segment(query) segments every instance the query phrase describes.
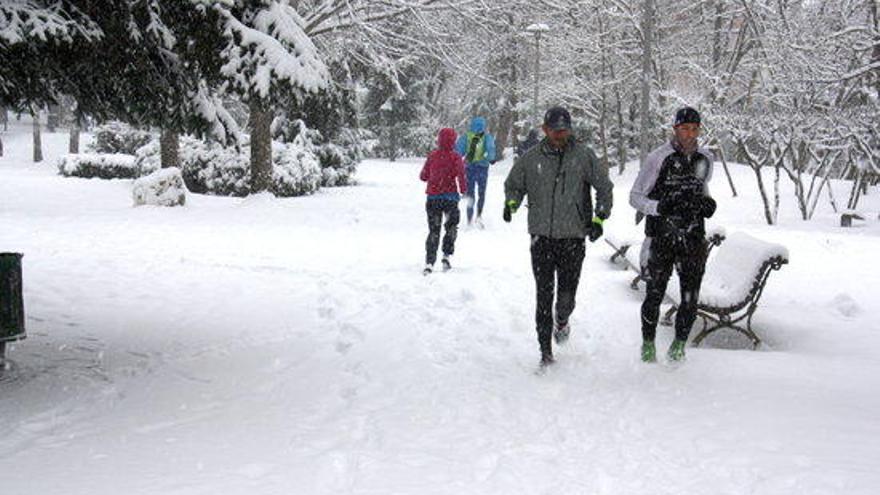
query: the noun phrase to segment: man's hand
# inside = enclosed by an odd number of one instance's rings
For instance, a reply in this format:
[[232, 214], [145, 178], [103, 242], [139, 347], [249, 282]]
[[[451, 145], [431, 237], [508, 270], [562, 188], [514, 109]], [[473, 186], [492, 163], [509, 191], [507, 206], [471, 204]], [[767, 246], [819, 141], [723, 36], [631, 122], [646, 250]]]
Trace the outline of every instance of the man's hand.
[[708, 196], [701, 196], [699, 199], [699, 214], [704, 218], [711, 218], [716, 210], [717, 206], [716, 201], [712, 198]]
[[588, 237], [591, 242], [594, 242], [600, 238], [603, 234], [603, 220], [598, 217], [594, 217], [591, 223], [589, 232]]
[[668, 189], [657, 205], [657, 212], [662, 216], [678, 216], [685, 217], [700, 216], [702, 209], [702, 201], [704, 194], [704, 188], [703, 181], [692, 175], [685, 175], [681, 176], [675, 176], [668, 179]]
[[509, 200], [504, 204], [503, 219], [504, 221], [509, 223], [512, 218], [512, 214], [515, 213], [518, 208], [518, 202], [514, 200]]
[[678, 198], [671, 197], [667, 197], [658, 201], [657, 208], [657, 213], [662, 216], [669, 216], [674, 215], [678, 213], [679, 207], [676, 200]]

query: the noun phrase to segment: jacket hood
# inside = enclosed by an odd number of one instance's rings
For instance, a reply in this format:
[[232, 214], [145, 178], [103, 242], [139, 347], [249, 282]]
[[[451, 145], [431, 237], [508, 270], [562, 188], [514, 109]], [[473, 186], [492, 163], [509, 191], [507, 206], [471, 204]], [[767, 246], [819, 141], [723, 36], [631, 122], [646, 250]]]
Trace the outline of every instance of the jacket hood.
[[441, 150], [451, 151], [455, 144], [457, 138], [457, 134], [455, 130], [451, 128], [444, 128], [440, 130], [438, 137], [438, 145]]
[[484, 132], [486, 128], [486, 122], [485, 118], [481, 117], [473, 117], [470, 124], [470, 131], [475, 133]]

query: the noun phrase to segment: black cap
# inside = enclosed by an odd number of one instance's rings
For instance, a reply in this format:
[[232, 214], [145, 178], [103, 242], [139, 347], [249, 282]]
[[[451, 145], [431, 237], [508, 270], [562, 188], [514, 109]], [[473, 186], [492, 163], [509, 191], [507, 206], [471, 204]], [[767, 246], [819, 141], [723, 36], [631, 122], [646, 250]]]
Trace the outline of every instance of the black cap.
[[701, 119], [700, 115], [698, 111], [690, 107], [684, 107], [676, 111], [673, 127], [677, 126], [681, 124], [690, 123], [701, 124]]
[[554, 130], [571, 129], [571, 117], [569, 113], [565, 108], [556, 106], [551, 108], [546, 111], [543, 124]]

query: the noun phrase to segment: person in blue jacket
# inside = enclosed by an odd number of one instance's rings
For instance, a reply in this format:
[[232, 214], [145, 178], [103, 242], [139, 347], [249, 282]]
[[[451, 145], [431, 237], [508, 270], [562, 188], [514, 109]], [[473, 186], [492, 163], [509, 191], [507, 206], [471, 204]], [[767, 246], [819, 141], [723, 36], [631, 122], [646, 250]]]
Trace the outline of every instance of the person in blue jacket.
[[482, 117], [476, 116], [471, 119], [469, 131], [459, 136], [456, 145], [456, 151], [465, 159], [467, 178], [467, 222], [470, 226], [474, 221], [474, 207], [476, 202], [476, 223], [479, 228], [484, 227], [481, 217], [485, 200], [489, 164], [495, 163], [496, 157], [495, 140], [493, 135], [486, 131], [486, 120]]

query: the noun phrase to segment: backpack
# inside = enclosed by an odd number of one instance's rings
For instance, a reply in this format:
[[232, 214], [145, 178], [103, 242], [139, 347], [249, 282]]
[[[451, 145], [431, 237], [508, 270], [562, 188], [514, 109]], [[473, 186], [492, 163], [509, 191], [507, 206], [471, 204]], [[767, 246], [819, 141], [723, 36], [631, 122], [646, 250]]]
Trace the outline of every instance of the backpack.
[[468, 146], [467, 147], [466, 159], [467, 163], [472, 163], [481, 161], [485, 158], [484, 139], [484, 132], [477, 133], [469, 132], [467, 134], [468, 141], [467, 139]]

